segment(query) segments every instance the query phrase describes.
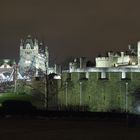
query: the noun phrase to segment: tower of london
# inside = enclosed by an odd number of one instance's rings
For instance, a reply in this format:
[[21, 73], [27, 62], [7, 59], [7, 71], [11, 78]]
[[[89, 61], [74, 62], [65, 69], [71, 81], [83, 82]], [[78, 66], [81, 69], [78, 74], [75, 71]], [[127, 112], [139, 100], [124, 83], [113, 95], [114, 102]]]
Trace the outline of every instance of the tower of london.
[[[29, 35], [26, 39], [22, 39], [20, 43], [19, 54], [19, 60], [18, 64], [12, 63], [7, 59], [1, 63], [0, 68], [1, 85], [0, 88], [1, 93], [5, 96], [5, 91], [12, 96], [16, 93], [15, 98], [22, 93], [22, 95], [28, 95], [37, 94], [37, 98], [33, 104], [34, 105], [41, 108], [48, 107], [47, 109], [57, 109], [62, 110], [66, 109], [83, 111], [100, 112], [107, 112], [116, 111], [123, 112], [140, 113], [140, 42], [137, 43], [137, 47], [128, 46], [128, 51], [124, 52], [108, 52], [107, 56], [101, 57], [95, 57], [95, 66], [87, 66], [87, 58], [84, 57], [76, 58], [71, 62], [69, 62], [68, 70], [63, 70], [57, 65], [50, 67], [49, 62], [49, 54], [48, 47], [41, 42], [36, 39], [32, 39]], [[9, 85], [9, 89], [5, 86]], [[6, 87], [6, 90], [3, 89]]]

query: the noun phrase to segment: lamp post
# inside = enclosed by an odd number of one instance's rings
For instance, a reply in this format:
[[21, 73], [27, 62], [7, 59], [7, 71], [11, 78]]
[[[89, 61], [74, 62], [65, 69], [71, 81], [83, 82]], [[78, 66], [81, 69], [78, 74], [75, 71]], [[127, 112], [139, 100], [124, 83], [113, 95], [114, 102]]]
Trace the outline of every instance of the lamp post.
[[125, 86], [126, 90], [125, 95], [125, 110], [127, 114], [128, 111], [128, 83], [126, 81]]

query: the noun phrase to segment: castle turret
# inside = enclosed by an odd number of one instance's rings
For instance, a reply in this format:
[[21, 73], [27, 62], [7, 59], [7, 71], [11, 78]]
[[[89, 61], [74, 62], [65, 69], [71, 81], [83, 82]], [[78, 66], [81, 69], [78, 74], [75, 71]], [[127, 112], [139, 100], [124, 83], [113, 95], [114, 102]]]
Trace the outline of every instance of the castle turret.
[[39, 47], [38, 42], [38, 40], [36, 39], [34, 39], [34, 49], [38, 52]]
[[138, 63], [139, 68], [140, 66], [140, 40], [137, 45], [137, 53]]

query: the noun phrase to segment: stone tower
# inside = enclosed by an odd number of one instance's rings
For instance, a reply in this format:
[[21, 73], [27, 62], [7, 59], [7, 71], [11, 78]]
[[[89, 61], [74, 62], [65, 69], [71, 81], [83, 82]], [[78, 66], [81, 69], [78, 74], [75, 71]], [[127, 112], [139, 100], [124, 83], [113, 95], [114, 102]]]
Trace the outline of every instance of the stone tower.
[[138, 67], [140, 67], [140, 42], [139, 40], [137, 47], [137, 53], [138, 63]]
[[20, 47], [20, 52], [19, 69], [22, 76], [38, 76], [38, 72], [40, 72], [40, 71], [44, 73], [45, 73], [47, 68], [49, 67], [48, 62], [49, 56], [48, 49], [46, 46], [45, 48], [43, 43], [39, 43], [37, 39], [35, 39], [33, 40], [29, 34], [28, 36], [25, 40], [21, 40]]

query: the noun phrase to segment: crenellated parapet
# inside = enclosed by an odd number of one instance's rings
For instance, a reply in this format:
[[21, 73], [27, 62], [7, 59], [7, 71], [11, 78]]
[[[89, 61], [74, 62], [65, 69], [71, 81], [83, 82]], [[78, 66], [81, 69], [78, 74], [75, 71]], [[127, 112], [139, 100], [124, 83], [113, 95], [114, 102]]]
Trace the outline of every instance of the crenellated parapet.
[[[138, 98], [136, 94], [137, 94], [137, 89], [139, 92], [140, 80], [140, 72], [122, 71], [114, 72], [116, 71], [102, 71], [104, 70], [100, 71], [88, 72], [88, 76], [86, 77], [87, 73], [85, 72], [75, 72], [67, 73], [69, 72], [62, 73], [62, 80], [63, 84], [61, 88], [63, 89], [59, 91], [58, 92], [59, 103], [61, 104], [60, 108], [61, 110], [61, 106], [65, 106], [67, 109], [72, 106], [74, 107], [70, 109], [75, 109], [74, 106], [80, 107], [79, 108], [79, 110], [83, 109], [82, 110], [94, 112], [110, 112], [115, 111], [124, 112], [128, 111], [129, 112], [134, 112], [135, 106], [137, 103]], [[127, 103], [126, 105], [126, 101], [127, 99]], [[104, 73], [103, 75], [101, 74]]]

